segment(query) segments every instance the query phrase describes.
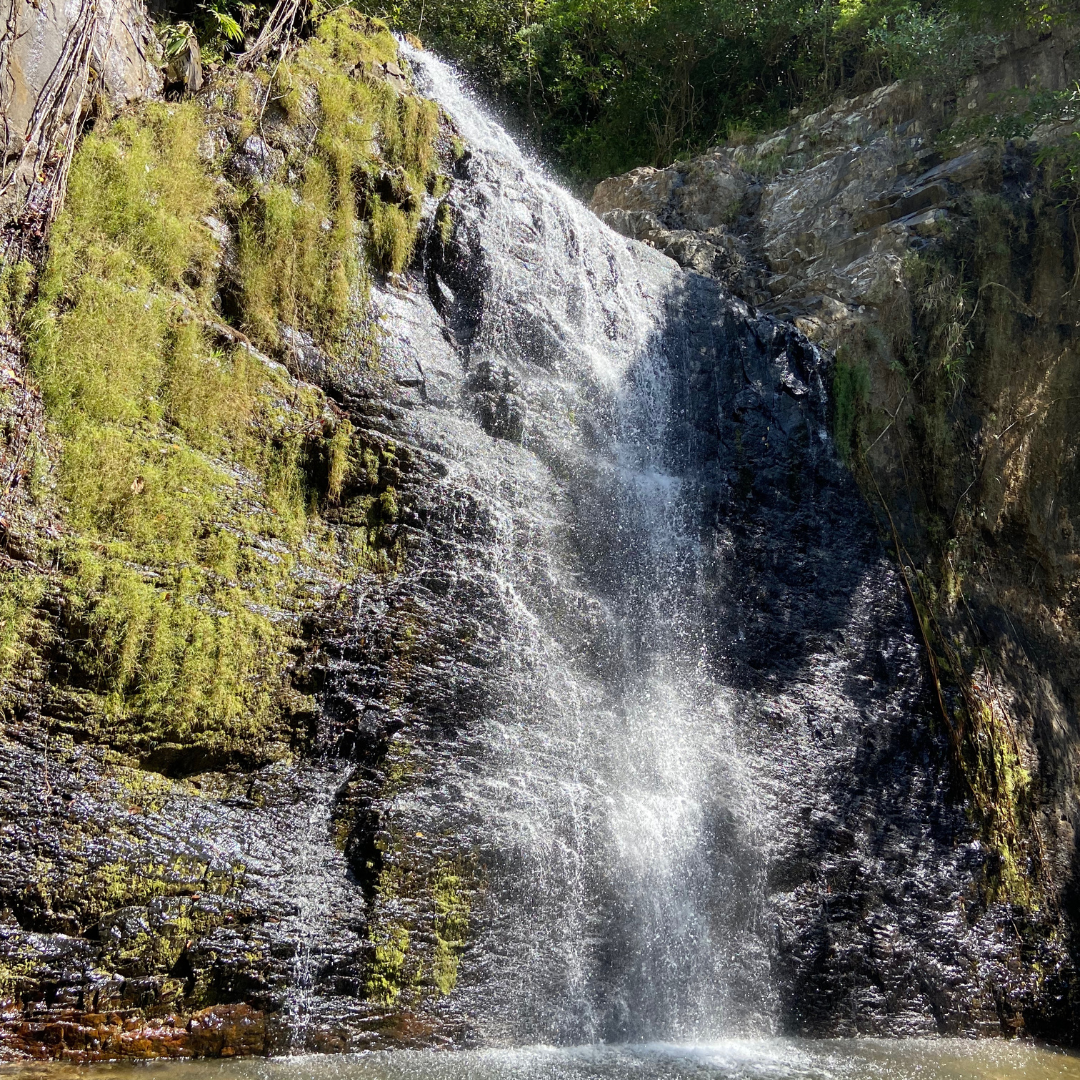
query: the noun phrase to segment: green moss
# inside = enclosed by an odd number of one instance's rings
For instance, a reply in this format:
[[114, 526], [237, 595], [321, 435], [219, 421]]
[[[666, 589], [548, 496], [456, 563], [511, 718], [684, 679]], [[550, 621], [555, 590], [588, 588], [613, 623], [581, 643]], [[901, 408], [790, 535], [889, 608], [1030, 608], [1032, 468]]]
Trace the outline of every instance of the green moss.
[[21, 573], [6, 571], [0, 575], [0, 687], [6, 686], [12, 677], [23, 673], [27, 661], [32, 657], [34, 649], [32, 641], [35, 631], [39, 630], [40, 618], [36, 610], [47, 590], [47, 579], [42, 576], [31, 576]]
[[848, 350], [842, 348], [837, 351], [832, 383], [833, 393], [833, 432], [837, 449], [844, 461], [849, 461], [861, 444], [864, 418], [870, 390], [869, 367], [864, 359], [850, 356]]
[[392, 522], [397, 521], [400, 515], [400, 505], [397, 498], [396, 490], [392, 487], [388, 487], [380, 493], [378, 500], [378, 506], [383, 520], [387, 522]]
[[405, 969], [410, 940], [409, 930], [401, 925], [391, 925], [370, 931], [370, 939], [374, 946], [373, 957], [365, 984], [365, 996], [370, 1000], [390, 1005], [399, 997], [406, 983]]
[[[259, 753], [258, 746], [286, 738], [277, 707], [289, 642], [287, 630], [265, 613], [267, 601], [279, 606], [295, 588], [290, 576], [298, 556], [266, 549], [276, 539], [300, 548], [324, 493], [309, 473], [310, 442], [321, 439], [322, 396], [267, 368], [241, 348], [214, 348], [205, 330], [221, 318], [211, 307], [219, 251], [203, 219], [214, 207], [216, 174], [197, 152], [205, 127], [198, 103], [151, 105], [87, 136], [75, 158], [67, 203], [52, 235], [36, 302], [26, 318], [30, 367], [41, 387], [50, 429], [61, 447], [56, 484], [68, 528], [54, 555], [63, 575], [65, 660], [76, 680], [99, 696], [103, 726], [96, 734], [115, 745], [148, 749], [163, 742]], [[3, 655], [22, 661], [13, 641], [25, 631], [14, 614], [3, 623], [12, 640]], [[341, 441], [330, 453], [340, 485]], [[23, 603], [10, 586], [3, 595], [16, 605]]]
[[346, 419], [342, 419], [336, 426], [328, 446], [328, 459], [327, 498], [332, 503], [339, 502], [344, 483], [351, 466], [351, 459], [350, 455], [353, 431], [351, 423]]
[[33, 286], [34, 278], [34, 266], [26, 258], [12, 264], [0, 264], [0, 329], [10, 330], [18, 321], [22, 314]]
[[987, 867], [985, 884], [988, 900], [1010, 902], [1027, 909], [1037, 908], [1041, 900], [1041, 882], [1036, 851], [1031, 846], [1038, 836], [1029, 825], [1035, 806], [1031, 774], [1022, 764], [1016, 740], [1006, 718], [994, 702], [980, 699], [974, 690], [968, 696], [966, 722], [970, 727], [966, 750], [968, 782], [987, 846], [997, 858]]
[[[280, 183], [268, 185], [240, 215], [239, 263], [246, 331], [266, 346], [277, 346], [280, 323], [308, 330], [328, 349], [339, 343], [349, 324], [363, 318], [368, 280], [356, 247], [366, 216], [369, 255], [379, 269], [400, 274], [411, 256], [419, 228], [420, 193], [435, 176], [438, 109], [432, 103], [398, 93], [374, 74], [374, 66], [396, 56], [396, 42], [383, 25], [343, 6], [322, 20], [315, 35], [277, 69], [274, 90], [288, 112], [299, 120], [314, 98], [317, 128], [311, 154], [302, 162], [303, 179], [298, 189]], [[372, 190], [377, 178], [389, 170], [396, 173], [393, 203], [387, 203]]]
[[400, 274], [406, 267], [411, 257], [416, 238], [415, 223], [408, 214], [395, 205], [388, 205], [377, 199], [373, 201], [370, 242], [369, 247], [373, 261], [386, 272]]
[[379, 480], [379, 459], [375, 451], [370, 448], [365, 446], [362, 451], [362, 462], [368, 484], [373, 486], [378, 484]]
[[177, 784], [157, 773], [135, 768], [119, 768], [117, 780], [118, 785], [130, 807], [136, 807], [141, 810], [159, 813], [168, 797], [177, 790]]
[[449, 203], [444, 200], [439, 206], [436, 213], [435, 223], [441, 240], [444, 245], [449, 243], [453, 235], [454, 226], [453, 213]]
[[107, 719], [106, 738], [114, 744], [142, 743], [141, 735], [169, 742], [196, 743], [228, 750], [241, 750], [246, 742], [273, 736], [274, 700], [283, 660], [278, 630], [263, 616], [249, 612], [240, 587], [208, 582], [206, 575], [187, 568], [171, 568], [147, 580], [143, 573], [127, 568], [120, 557], [102, 558], [85, 549], [77, 553], [68, 583], [70, 628], [84, 644], [72, 658], [85, 679], [101, 694]]
[[185, 897], [201, 893], [224, 895], [235, 888], [243, 873], [243, 866], [232, 867], [227, 870], [212, 869], [204, 862], [179, 856], [170, 863], [127, 857], [123, 857], [87, 868], [83, 874], [76, 870], [64, 877], [52, 902], [58, 906], [73, 906], [79, 911], [84, 921], [96, 921], [102, 914], [123, 907], [144, 905], [157, 897]]
[[470, 905], [459, 868], [451, 864], [443, 863], [437, 869], [432, 882], [432, 894], [435, 910], [435, 947], [433, 959], [433, 980], [442, 995], [449, 995], [456, 985], [459, 961], [468, 934]]
[[359, 285], [360, 265], [355, 256], [350, 209], [336, 214], [333, 185], [325, 163], [315, 158], [307, 165], [306, 176], [298, 198], [290, 187], [275, 184], [261, 194], [255, 209], [242, 215], [239, 228], [239, 259], [245, 331], [265, 345], [277, 346], [280, 323], [313, 330], [322, 341], [334, 340], [343, 332], [352, 290]]
[[[31, 980], [34, 971], [37, 966], [37, 958], [31, 953], [25, 956], [7, 957], [0, 960], [0, 1001], [12, 1000], [17, 997], [24, 982]], [[29, 953], [28, 949], [25, 945], [23, 949]]]

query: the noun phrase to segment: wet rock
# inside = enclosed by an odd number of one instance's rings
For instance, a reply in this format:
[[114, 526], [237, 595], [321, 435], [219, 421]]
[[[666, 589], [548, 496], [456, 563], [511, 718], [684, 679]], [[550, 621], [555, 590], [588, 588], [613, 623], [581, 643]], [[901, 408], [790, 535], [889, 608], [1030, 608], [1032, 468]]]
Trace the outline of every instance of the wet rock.
[[285, 156], [281, 150], [269, 146], [265, 140], [258, 135], [252, 135], [247, 137], [241, 146], [230, 159], [229, 170], [231, 175], [240, 181], [260, 185], [268, 183], [278, 172], [284, 164]]
[[527, 409], [525, 401], [519, 391], [518, 381], [505, 366], [498, 374], [489, 360], [479, 362], [470, 373], [465, 385], [465, 391], [470, 397], [473, 408], [483, 428], [490, 436], [520, 443], [524, 433]]
[[[909, 555], [931, 579], [956, 559], [967, 560], [962, 612], [935, 616], [970, 668], [994, 667], [992, 696], [1009, 718], [1020, 756], [1042, 784], [1025, 842], [1042, 851], [1043, 887], [1060, 899], [1057, 915], [1035, 905], [986, 901], [1005, 858], [968, 838], [948, 807], [947, 769], [916, 729], [888, 724], [876, 733], [854, 716], [835, 726], [807, 719], [803, 735], [836, 761], [858, 762], [850, 800], [817, 787], [771, 872], [779, 934], [773, 963], [786, 1026], [812, 1035], [925, 1031], [929, 1009], [940, 1032], [1038, 1031], [1076, 1040], [1070, 980], [1076, 959], [1077, 885], [1074, 783], [1077, 775], [1076, 694], [1075, 616], [1064, 556], [1080, 506], [1072, 485], [1061, 486], [1048, 462], [1075, 449], [1077, 427], [1051, 404], [1075, 377], [1074, 349], [1046, 320], [1073, 278], [1072, 256], [1058, 257], [1074, 242], [1060, 218], [1033, 209], [1032, 195], [1046, 180], [1035, 160], [1071, 137], [1071, 124], [1046, 121], [1017, 142], [975, 138], [941, 106], [914, 87], [895, 84], [851, 101], [839, 101], [749, 146], [720, 148], [696, 160], [736, 162], [751, 179], [739, 216], [725, 230], [745, 269], [709, 255], [715, 230], [682, 230], [672, 208], [690, 195], [692, 163], [665, 169], [666, 187], [630, 174], [598, 185], [594, 206], [609, 225], [722, 282], [743, 298], [790, 323], [868, 373], [865, 494], [874, 507], [884, 500]], [[1010, 287], [1010, 341], [1000, 349], [978, 331], [964, 342], [963, 377], [950, 387], [937, 432], [951, 440], [934, 495], [907, 471], [934, 458], [941, 444], [911, 433], [934, 408], [919, 394], [923, 317], [928, 299], [904, 269], [913, 262], [963, 275], [980, 257], [965, 238], [980, 237], [1008, 222], [1003, 264], [964, 285], [981, 294]], [[1061, 90], [1077, 73], [1076, 29], [1064, 27], [1038, 41], [1018, 37], [970, 82], [960, 111], [990, 124], [1004, 110], [1002, 99], [1027, 101], [1042, 73]], [[846, 691], [861, 700], [916, 664], [917, 652], [887, 636], [866, 684]], [[734, 416], [747, 423], [768, 415], [769, 395], [757, 380], [730, 400]], [[1031, 416], [1030, 436], [1045, 449], [1038, 464], [1018, 442], [1006, 453], [986, 450], [1010, 440], [1019, 416]], [[772, 642], [761, 639], [749, 667], [763, 674], [782, 660]], [[964, 853], [925, 863], [926, 852], [952, 831]], [[772, 466], [758, 460], [734, 487], [740, 499], [755, 491], [759, 469], [769, 476]], [[770, 618], [785, 607], [774, 583], [761, 585], [758, 602]], [[934, 521], [949, 521], [946, 557], [935, 554]], [[974, 482], [972, 478], [1024, 474], [1008, 497], [1000, 479]], [[1011, 944], [998, 931], [1007, 917], [1014, 929]], [[975, 326], [986, 300], [966, 309]], [[780, 573], [797, 582], [806, 564]], [[1034, 876], [1037, 859], [1024, 857], [1025, 874]], [[978, 519], [976, 539], [961, 518]], [[797, 385], [781, 379], [782, 393], [797, 393]], [[894, 897], [905, 891], [911, 898], [906, 910]]]

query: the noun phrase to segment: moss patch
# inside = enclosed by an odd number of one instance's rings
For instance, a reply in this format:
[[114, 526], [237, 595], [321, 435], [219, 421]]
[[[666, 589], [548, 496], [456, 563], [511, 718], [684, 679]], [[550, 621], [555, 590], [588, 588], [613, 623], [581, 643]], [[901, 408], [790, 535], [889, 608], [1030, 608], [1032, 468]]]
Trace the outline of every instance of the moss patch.
[[241, 210], [239, 228], [239, 275], [245, 331], [269, 348], [279, 343], [279, 324], [308, 327], [322, 344], [332, 347], [339, 343], [366, 296], [367, 271], [358, 242], [365, 239], [369, 257], [378, 269], [401, 273], [411, 256], [418, 232], [422, 194], [437, 174], [438, 162], [434, 147], [439, 128], [438, 106], [398, 91], [378, 75], [379, 66], [397, 56], [397, 43], [385, 27], [344, 6], [325, 17], [312, 38], [276, 70], [269, 91], [292, 121], [313, 123], [313, 141], [291, 164], [303, 175], [297, 184], [272, 181], [253, 195]]
[[[248, 761], [279, 757], [299, 735], [290, 728], [287, 675], [301, 613], [320, 600], [307, 585], [330, 567], [338, 577], [389, 567], [384, 526], [401, 513], [391, 483], [361, 492], [365, 450], [321, 390], [296, 380], [245, 343], [230, 321], [270, 351], [280, 346], [283, 325], [308, 334], [344, 363], [367, 364], [373, 357], [365, 284], [375, 269], [402, 270], [415, 242], [422, 193], [437, 174], [438, 109], [384, 79], [380, 65], [396, 56], [396, 42], [384, 27], [347, 8], [334, 11], [273, 73], [225, 71], [203, 100], [144, 106], [87, 134], [74, 158], [67, 204], [54, 229], [33, 299], [33, 269], [20, 263], [0, 273], [0, 312], [26, 339], [30, 371], [40, 387], [56, 459], [52, 493], [65, 528], [47, 555], [60, 597], [52, 641], [34, 632], [47, 584], [13, 574], [0, 580], [0, 694], [15, 708], [14, 674], [36, 658], [47, 661], [53, 690], [79, 696], [84, 735], [146, 758], [171, 747], [195, 752], [199, 767], [237, 755]], [[274, 122], [293, 142], [281, 175], [259, 181], [234, 167], [273, 99]], [[352, 528], [350, 497], [360, 499], [361, 528]], [[221, 221], [230, 223], [235, 242], [223, 248]], [[224, 154], [214, 149], [223, 129], [233, 140]]]
[[869, 394], [870, 379], [868, 366], [862, 358], [853, 355], [842, 347], [837, 352], [832, 382], [833, 420], [834, 439], [838, 450], [845, 461], [849, 461], [862, 444], [865, 412]]
[[435, 947], [432, 965], [432, 975], [434, 983], [442, 995], [448, 995], [456, 987], [459, 958], [466, 942], [469, 927], [470, 903], [460, 867], [446, 863], [441, 863], [433, 876], [432, 893], [435, 910]]

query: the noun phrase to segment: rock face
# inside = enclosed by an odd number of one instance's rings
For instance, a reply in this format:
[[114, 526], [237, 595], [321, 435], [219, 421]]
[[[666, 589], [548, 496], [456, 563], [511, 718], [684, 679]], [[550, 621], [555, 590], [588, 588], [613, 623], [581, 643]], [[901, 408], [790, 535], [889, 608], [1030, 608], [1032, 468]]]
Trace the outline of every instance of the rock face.
[[[623, 234], [652, 244], [684, 265], [719, 277], [749, 301], [795, 322], [813, 338], [834, 346], [848, 327], [902, 284], [901, 264], [906, 253], [922, 251], [951, 220], [970, 211], [971, 197], [1002, 190], [1002, 147], [982, 133], [1008, 128], [1024, 133], [1006, 149], [1007, 170], [1032, 161], [1040, 149], [1066, 142], [1080, 123], [1071, 89], [1080, 73], [1080, 47], [1075, 29], [1063, 28], [1044, 41], [1017, 40], [1008, 55], [969, 80], [953, 112], [924, 97], [919, 90], [898, 82], [852, 101], [842, 101], [750, 145], [716, 148], [686, 164], [661, 169], [645, 168], [598, 183], [589, 205], [609, 224]], [[1039, 108], [1030, 102], [1034, 91], [1058, 92], [1058, 100]]]
[[[908, 578], [922, 621], [939, 715], [950, 729], [953, 783], [983, 825], [979, 840], [990, 861], [982, 874], [985, 897], [1007, 898], [1031, 920], [1022, 931], [1025, 970], [1052, 939], [1073, 940], [1078, 919], [1076, 778], [1080, 755], [1075, 530], [1080, 514], [1074, 467], [1080, 430], [1066, 405], [1080, 376], [1076, 339], [1076, 190], [1067, 179], [1077, 153], [1080, 101], [1072, 87], [1080, 70], [1076, 27], [1063, 27], [1041, 40], [1021, 37], [966, 85], [955, 103], [935, 101], [900, 83], [836, 105], [749, 145], [719, 148], [686, 165], [636, 172], [598, 184], [592, 206], [613, 228], [652, 244], [835, 350], [832, 429]], [[1008, 1024], [1075, 1040], [1061, 977], [1030, 974]], [[804, 1004], [832, 1001], [827, 985], [846, 947], [826, 936], [819, 952], [820, 991], [802, 997]], [[952, 971], [981, 969], [991, 955], [978, 946], [945, 964]], [[811, 1005], [792, 1018], [804, 1030], [834, 1029]], [[717, 194], [707, 171], [742, 189], [742, 203], [733, 210], [728, 188]], [[717, 217], [706, 225], [684, 208], [713, 198]], [[949, 999], [925, 990], [941, 1025], [953, 1014]], [[868, 940], [857, 947], [857, 965], [872, 964], [877, 947]], [[890, 998], [888, 975], [874, 979], [870, 998]], [[841, 889], [840, 910], [859, 911], [853, 893]], [[997, 1005], [1013, 1009], [1011, 988]], [[822, 864], [807, 848], [806, 866]]]
[[22, 177], [8, 187], [8, 174], [24, 151], [36, 108], [47, 107], [65, 69], [64, 59], [75, 49], [78, 29], [90, 25], [90, 66], [96, 82], [81, 99], [77, 82], [58, 107], [68, 117], [80, 99], [86, 108], [98, 87], [113, 108], [160, 93], [162, 82], [156, 63], [158, 50], [142, 0], [105, 0], [93, 6], [93, 15], [87, 24], [82, 0], [47, 0], [39, 4], [28, 4], [21, 0], [4, 0], [0, 5], [0, 75], [0, 112], [4, 117], [4, 202], [0, 207], [5, 212], [26, 179]]
[[[253, 536], [251, 560], [295, 569], [250, 604], [295, 627], [270, 743], [107, 738], [87, 714], [87, 697], [42, 663], [19, 672], [0, 736], [0, 977], [2, 1054], [82, 1060], [543, 1041], [689, 1039], [777, 1030], [819, 1035], [1032, 1033], [1074, 1038], [1074, 962], [1058, 908], [1035, 905], [1001, 869], [1019, 840], [987, 829], [977, 790], [957, 789], [953, 741], [923, 649], [928, 632], [870, 511], [829, 436], [829, 386], [854, 365], [820, 350], [798, 328], [735, 297], [716, 276], [764, 290], [770, 271], [764, 244], [798, 267], [869, 257], [829, 246], [917, 215], [892, 176], [882, 206], [897, 219], [865, 226], [844, 177], [870, 185], [901, 133], [886, 131], [880, 157], [840, 147], [801, 194], [781, 175], [772, 196], [747, 156], [717, 152], [687, 171], [644, 171], [606, 188], [608, 204], [657, 244], [672, 235], [706, 275], [615, 234], [532, 167], [438, 61], [405, 49], [422, 85], [455, 119], [472, 150], [454, 161], [452, 182], [418, 198], [422, 231], [408, 273], [372, 284], [370, 325], [381, 327], [377, 365], [354, 341], [333, 357], [306, 330], [276, 327], [284, 373], [275, 405], [282, 425], [314, 430], [302, 458], [321, 486], [324, 533], [288, 543]], [[205, 138], [249, 184], [296, 169], [305, 124], [271, 113], [259, 138], [235, 124]], [[1045, 811], [1066, 807], [1072, 714], [1041, 728], [1015, 709], [999, 721], [1023, 739], [1056, 737], [1057, 759], [999, 760], [1021, 788], [1020, 763], [1042, 769]], [[829, 113], [821, 127], [869, 140], [902, 97], [896, 88], [875, 95], [865, 114]], [[206, 217], [227, 304], [236, 244], [232, 224]], [[63, 591], [44, 588], [32, 633], [63, 626]], [[738, 230], [749, 198], [774, 209], [760, 241]], [[906, 174], [955, 192], [956, 176], [923, 157]], [[329, 429], [349, 440], [332, 499]], [[1008, 685], [1051, 694], [1063, 668]], [[28, 504], [20, 528], [45, 534], [57, 524]], [[24, 557], [8, 548], [5, 575], [42, 573]], [[253, 348], [234, 326], [213, 322], [214, 339]], [[68, 664], [81, 645], [69, 633], [48, 655]], [[1058, 864], [1032, 856], [1024, 868], [1065, 881]], [[400, 66], [382, 60], [379, 72], [404, 93]], [[842, 451], [861, 447], [854, 419]]]
[[[226, 67], [215, 72], [214, 96], [173, 108], [132, 109], [115, 125], [103, 121], [77, 157], [63, 226], [78, 245], [90, 234], [115, 253], [132, 234], [111, 232], [88, 206], [100, 193], [143, 210], [151, 202], [164, 229], [192, 241], [171, 249], [193, 271], [165, 284], [176, 331], [195, 331], [194, 416], [213, 410], [213, 388], [199, 374], [241, 374], [251, 382], [227, 407], [246, 425], [261, 407], [258, 424], [244, 427], [246, 448], [281, 454], [274, 475], [319, 501], [321, 544], [310, 533], [313, 515], [274, 498], [256, 459], [225, 439], [199, 460], [211, 470], [215, 520], [199, 530], [200, 543], [215, 535], [240, 556], [193, 591], [184, 615], [223, 620], [225, 649], [217, 649], [211, 622], [185, 628], [159, 656], [215, 655], [197, 674], [190, 666], [157, 700], [170, 704], [211, 684], [235, 650], [253, 644], [265, 667], [254, 678], [225, 676], [233, 691], [263, 690], [263, 712], [251, 697], [233, 715], [245, 728], [240, 738], [214, 728], [227, 714], [211, 707], [195, 723], [147, 731], [148, 709], [123, 704], [125, 689], [148, 686], [152, 664], [140, 660], [133, 680], [106, 704], [101, 682], [74, 673], [102, 639], [91, 627], [75, 631], [70, 566], [54, 553], [74, 548], [85, 526], [48, 476], [62, 476], [73, 439], [56, 439], [57, 409], [44, 407], [23, 322], [34, 269], [26, 260], [3, 266], [3, 408], [0, 585], [0, 711], [0, 820], [4, 857], [0, 886], [0, 1057], [50, 1057], [70, 1060], [263, 1053], [305, 1046], [327, 1050], [446, 1041], [461, 1025], [392, 1008], [395, 986], [380, 975], [379, 943], [368, 934], [365, 891], [352, 880], [338, 802], [353, 770], [344, 758], [324, 756], [316, 726], [322, 642], [350, 616], [335, 605], [354, 574], [371, 581], [390, 571], [408, 510], [410, 475], [426, 478], [380, 423], [403, 392], [391, 376], [371, 369], [368, 337], [333, 359], [307, 330], [271, 325], [273, 360], [227, 320], [244, 318], [236, 281], [242, 259], [235, 201], [207, 198], [230, 190], [228, 175], [259, 191], [272, 184], [290, 208], [301, 203], [285, 185], [303, 178], [321, 118], [313, 79], [293, 113], [268, 107], [263, 137], [253, 137], [230, 107], [256, 77]], [[160, 300], [161, 277], [150, 273], [128, 321], [105, 304], [104, 330], [87, 358], [115, 378], [127, 339], [140, 338], [135, 360], [168, 356], [171, 342], [138, 337]], [[406, 107], [435, 121], [410, 148], [423, 150], [432, 181], [439, 168], [437, 113], [396, 77], [382, 89], [384, 72], [363, 86], [365, 103], [395, 117]], [[391, 34], [346, 9], [331, 18], [346, 44], [334, 74], [350, 93], [365, 76], [352, 70], [358, 53], [397, 54]], [[180, 597], [146, 549], [127, 549], [136, 585], [113, 609], [121, 626], [133, 595], [153, 603]], [[154, 492], [156, 464], [169, 453], [157, 443], [137, 467], [123, 466], [121, 498], [130, 504]], [[114, 164], [140, 154], [131, 179], [82, 163], [103, 146]], [[88, 258], [77, 258], [83, 295], [115, 283]], [[314, 975], [332, 984], [336, 1013], [313, 1014]], [[230, 609], [211, 598], [218, 583], [242, 600]], [[351, 229], [347, 248], [357, 271], [365, 254]], [[433, 940], [433, 909], [412, 925]], [[127, 439], [155, 438], [154, 416]], [[176, 449], [184, 437], [170, 423], [167, 444]], [[319, 214], [311, 230], [321, 238], [329, 226]], [[197, 494], [189, 472], [179, 495]], [[152, 237], [127, 265], [155, 249]], [[198, 552], [184, 571], [200, 573]], [[279, 528], [286, 516], [300, 529]]]

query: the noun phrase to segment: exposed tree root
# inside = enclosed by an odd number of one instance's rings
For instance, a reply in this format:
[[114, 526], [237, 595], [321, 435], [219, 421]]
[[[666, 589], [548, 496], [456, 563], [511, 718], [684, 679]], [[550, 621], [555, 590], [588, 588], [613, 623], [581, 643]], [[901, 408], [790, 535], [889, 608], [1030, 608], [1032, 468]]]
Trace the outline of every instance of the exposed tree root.
[[84, 105], [91, 80], [91, 65], [95, 40], [100, 24], [97, 0], [82, 0], [78, 15], [65, 41], [59, 58], [39, 96], [29, 122], [20, 154], [14, 166], [0, 181], [0, 195], [4, 194], [29, 173], [28, 189], [18, 203], [13, 217], [27, 220], [30, 225], [37, 219], [46, 227], [54, 220], [62, 207]]
[[263, 59], [277, 46], [283, 55], [297, 27], [297, 19], [305, 5], [304, 0], [278, 0], [253, 46], [237, 57], [238, 67], [250, 69]]

